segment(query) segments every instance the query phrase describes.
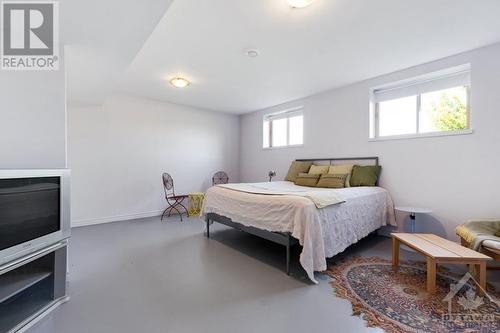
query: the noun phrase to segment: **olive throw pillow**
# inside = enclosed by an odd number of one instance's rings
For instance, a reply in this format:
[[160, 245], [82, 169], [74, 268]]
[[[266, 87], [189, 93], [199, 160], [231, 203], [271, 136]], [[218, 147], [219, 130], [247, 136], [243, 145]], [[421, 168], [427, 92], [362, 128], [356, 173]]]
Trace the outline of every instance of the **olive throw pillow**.
[[330, 174], [334, 174], [338, 175], [341, 174], [347, 174], [345, 185], [345, 187], [350, 187], [350, 181], [352, 170], [354, 165], [352, 164], [347, 164], [345, 165], [333, 165], [329, 167], [329, 169], [328, 173]]
[[297, 178], [299, 173], [307, 173], [309, 170], [312, 164], [312, 162], [293, 161], [291, 165], [290, 166], [287, 176], [285, 177], [285, 181], [288, 181], [295, 182]]
[[321, 176], [321, 174], [320, 174], [319, 174], [299, 173], [299, 174], [295, 182], [296, 185], [303, 186], [315, 187], [317, 184]]
[[375, 186], [377, 182], [379, 175], [381, 171], [381, 166], [364, 166], [354, 165], [351, 176], [350, 183], [351, 186]]
[[329, 188], [344, 188], [345, 184], [348, 174], [322, 174], [316, 186], [316, 187]]
[[324, 174], [328, 173], [329, 169], [329, 167], [328, 165], [324, 166], [318, 165], [312, 165], [310, 168], [308, 173], [311, 174]]

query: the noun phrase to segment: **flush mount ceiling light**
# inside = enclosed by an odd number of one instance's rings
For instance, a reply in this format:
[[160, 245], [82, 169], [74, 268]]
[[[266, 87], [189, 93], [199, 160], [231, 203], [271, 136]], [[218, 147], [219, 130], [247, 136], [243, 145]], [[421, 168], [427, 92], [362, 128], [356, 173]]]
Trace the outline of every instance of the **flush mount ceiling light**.
[[314, 1], [312, 0], [287, 0], [288, 5], [293, 8], [303, 8], [308, 6]]
[[248, 50], [247, 49], [246, 54], [247, 56], [253, 58], [257, 57], [259, 54], [258, 50], [252, 49]]
[[180, 77], [175, 77], [170, 80], [170, 82], [174, 87], [178, 88], [182, 88], [186, 87], [190, 85], [190, 83], [187, 79]]

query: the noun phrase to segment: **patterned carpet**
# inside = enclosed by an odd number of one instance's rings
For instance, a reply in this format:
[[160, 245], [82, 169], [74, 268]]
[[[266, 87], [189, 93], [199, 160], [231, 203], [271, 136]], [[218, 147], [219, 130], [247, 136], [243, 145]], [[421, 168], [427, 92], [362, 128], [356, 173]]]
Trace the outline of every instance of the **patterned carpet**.
[[[425, 291], [426, 279], [426, 271], [424, 263], [414, 262], [402, 262], [398, 270], [394, 271], [389, 260], [377, 258], [353, 258], [346, 261], [336, 263], [326, 272], [332, 279], [331, 284], [337, 296], [348, 300], [352, 303], [353, 315], [363, 316], [369, 327], [379, 327], [388, 332], [440, 332], [500, 332], [500, 294], [490, 289], [485, 296], [476, 295], [474, 282], [466, 276], [458, 276], [438, 266], [437, 289], [435, 295], [430, 295]], [[452, 286], [453, 292], [449, 293]]]

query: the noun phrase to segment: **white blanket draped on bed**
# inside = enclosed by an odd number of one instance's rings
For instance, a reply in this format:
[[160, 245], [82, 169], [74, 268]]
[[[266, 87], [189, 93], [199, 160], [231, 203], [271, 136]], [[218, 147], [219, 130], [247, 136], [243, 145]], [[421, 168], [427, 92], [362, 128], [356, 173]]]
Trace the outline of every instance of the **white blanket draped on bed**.
[[[290, 232], [294, 238], [298, 239], [303, 248], [300, 257], [300, 262], [311, 280], [316, 283], [313, 272], [326, 270], [326, 258], [334, 256], [381, 226], [388, 224], [395, 225], [394, 213], [392, 199], [385, 189], [378, 187], [356, 187], [340, 189], [328, 189], [343, 198], [345, 202], [318, 209], [309, 198], [295, 195], [265, 195], [244, 192], [217, 186], [209, 188], [204, 199], [203, 214], [214, 213], [230, 218], [235, 222], [269, 231], [282, 232]], [[296, 185], [291, 182], [282, 181], [270, 183], [278, 191], [289, 190], [294, 191], [305, 188]]]
[[287, 184], [283, 186], [283, 182], [267, 182], [265, 183], [240, 183], [222, 184], [218, 186], [238, 191], [257, 194], [270, 195], [294, 195], [308, 198], [314, 203], [317, 208], [323, 208], [327, 206], [337, 204], [345, 201], [338, 193], [338, 191], [325, 188], [316, 188], [300, 186], [296, 186], [292, 187]]

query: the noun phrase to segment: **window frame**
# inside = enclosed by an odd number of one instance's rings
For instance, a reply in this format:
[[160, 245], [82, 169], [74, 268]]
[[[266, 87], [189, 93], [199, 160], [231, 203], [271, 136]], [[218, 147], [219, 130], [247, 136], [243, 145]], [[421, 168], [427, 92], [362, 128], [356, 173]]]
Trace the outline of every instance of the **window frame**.
[[[300, 106], [269, 114], [264, 115], [262, 121], [262, 137], [262, 149], [266, 150], [275, 149], [279, 149], [300, 147], [304, 146], [304, 117], [303, 106]], [[286, 128], [286, 145], [280, 146], [273, 146], [272, 138], [273, 134], [273, 128], [272, 124], [274, 120], [278, 120], [281, 119], [286, 119], [287, 123]], [[290, 118], [298, 116], [303, 116], [302, 131], [302, 144], [290, 144]], [[269, 121], [269, 127], [268, 138], [269, 146], [264, 148], [264, 122]]]
[[[376, 101], [376, 93], [381, 87], [371, 89], [370, 98], [369, 136], [368, 141], [383, 141], [397, 139], [419, 138], [445, 136], [468, 134], [472, 134], [473, 130], [471, 124], [471, 84], [464, 85], [460, 85], [443, 89], [449, 89], [459, 87], [465, 87], [467, 100], [466, 109], [467, 123], [465, 129], [445, 131], [425, 132], [420, 132], [420, 122], [422, 111], [421, 99], [423, 94], [433, 92], [437, 90], [423, 92], [413, 95], [406, 96], [416, 96], [416, 108], [415, 112], [416, 120], [416, 132], [405, 134], [380, 136], [379, 132], [380, 128], [380, 114], [379, 109], [381, 101]], [[444, 79], [450, 75], [449, 72], [457, 71], [455, 73], [466, 72], [471, 73], [470, 65], [468, 64], [446, 70], [428, 74], [425, 79], [419, 77], [390, 84], [393, 88], [392, 89], [404, 88], [407, 81], [411, 84], [426, 83], [424, 82]]]

